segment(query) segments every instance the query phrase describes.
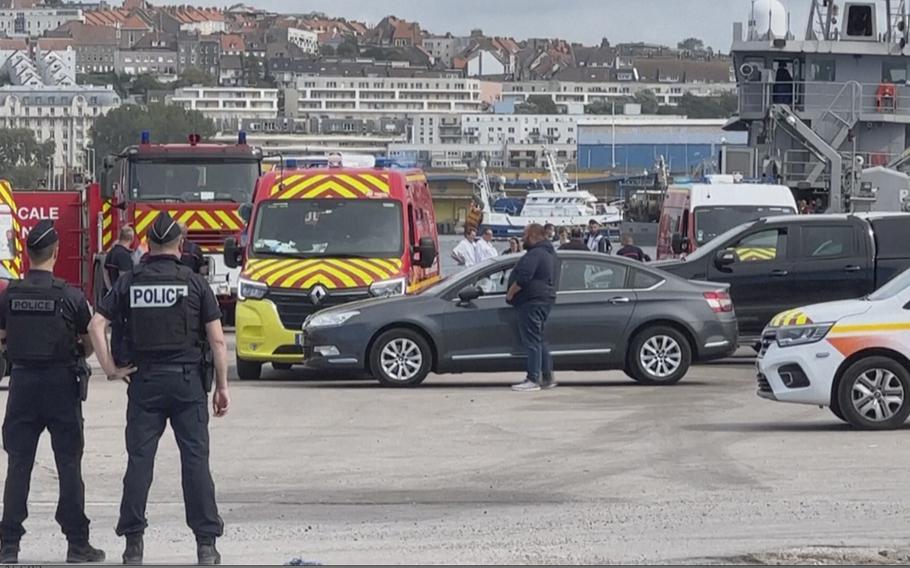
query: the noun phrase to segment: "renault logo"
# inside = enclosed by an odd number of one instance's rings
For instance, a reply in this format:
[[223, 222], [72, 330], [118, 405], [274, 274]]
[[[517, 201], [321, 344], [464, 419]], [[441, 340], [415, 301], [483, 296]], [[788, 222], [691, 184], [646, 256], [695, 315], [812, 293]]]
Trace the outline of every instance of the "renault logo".
[[314, 305], [319, 305], [325, 298], [328, 294], [325, 288], [321, 286], [315, 286], [311, 291], [309, 295], [311, 300]]

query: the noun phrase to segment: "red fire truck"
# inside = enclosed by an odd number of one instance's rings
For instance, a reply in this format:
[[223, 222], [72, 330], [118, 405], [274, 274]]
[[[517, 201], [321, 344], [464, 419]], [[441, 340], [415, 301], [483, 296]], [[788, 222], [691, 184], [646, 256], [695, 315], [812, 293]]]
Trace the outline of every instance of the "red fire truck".
[[208, 281], [224, 306], [232, 310], [240, 271], [226, 267], [222, 255], [225, 237], [239, 235], [244, 224], [238, 212], [240, 205], [252, 201], [254, 185], [261, 172], [261, 151], [246, 144], [245, 134], [241, 132], [236, 145], [200, 144], [198, 135], [191, 135], [187, 144], [151, 144], [148, 134], [143, 132], [140, 145], [130, 147], [117, 155], [104, 158], [99, 183], [92, 183], [83, 190], [65, 191], [14, 191], [6, 198], [0, 190], [0, 203], [10, 206], [16, 213], [17, 229], [22, 237], [41, 218], [54, 219], [61, 236], [61, 246], [56, 275], [82, 288], [91, 301], [98, 301], [103, 290], [103, 257], [116, 240], [120, 227], [132, 224], [140, 242], [144, 242], [147, 231], [160, 211], [167, 211], [176, 219], [187, 225], [189, 240], [197, 242], [206, 254], [208, 265]]

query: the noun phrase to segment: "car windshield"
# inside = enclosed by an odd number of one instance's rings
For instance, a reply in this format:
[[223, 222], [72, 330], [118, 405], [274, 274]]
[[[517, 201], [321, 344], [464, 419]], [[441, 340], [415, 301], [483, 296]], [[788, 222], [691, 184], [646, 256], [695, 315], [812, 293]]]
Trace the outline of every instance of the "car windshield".
[[252, 254], [260, 257], [279, 256], [302, 257], [329, 257], [400, 258], [403, 252], [403, 234], [402, 211], [400, 203], [388, 200], [346, 199], [292, 199], [263, 202], [258, 209], [255, 225]]
[[732, 227], [764, 217], [771, 217], [796, 213], [793, 209], [788, 207], [756, 206], [712, 206], [708, 207], [699, 207], [695, 209], [695, 240], [698, 245], [702, 245], [717, 237]]
[[890, 299], [910, 287], [910, 270], [906, 270], [895, 277], [866, 298], [871, 301], [881, 301]]
[[130, 194], [133, 200], [144, 201], [199, 202], [212, 201], [229, 201], [239, 203], [250, 202], [256, 181], [260, 172], [258, 161], [249, 160], [220, 160], [200, 161], [195, 160], [135, 160], [130, 162]]

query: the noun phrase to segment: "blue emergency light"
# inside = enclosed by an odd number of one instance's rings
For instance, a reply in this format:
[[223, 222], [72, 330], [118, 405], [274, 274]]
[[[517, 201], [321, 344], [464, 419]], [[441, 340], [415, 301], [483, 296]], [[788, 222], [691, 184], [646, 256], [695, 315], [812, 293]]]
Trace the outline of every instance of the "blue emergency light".
[[238, 145], [247, 145], [247, 134], [245, 131], [241, 130], [238, 133]]
[[284, 166], [287, 168], [297, 168], [298, 164], [297, 160], [295, 159], [286, 159], [284, 162]]
[[150, 131], [146, 130], [142, 130], [140, 135], [141, 139], [140, 140], [141, 144], [146, 145], [150, 144]]
[[380, 158], [375, 158], [375, 167], [381, 169], [400, 167], [398, 163], [395, 159], [388, 157], [384, 157]]

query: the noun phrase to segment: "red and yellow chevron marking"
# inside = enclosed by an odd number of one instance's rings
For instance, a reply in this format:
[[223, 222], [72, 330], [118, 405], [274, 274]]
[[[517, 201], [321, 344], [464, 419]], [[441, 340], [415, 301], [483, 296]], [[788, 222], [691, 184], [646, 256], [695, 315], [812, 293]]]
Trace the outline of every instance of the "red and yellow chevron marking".
[[[174, 219], [185, 224], [190, 233], [201, 231], [212, 231], [233, 232], [240, 231], [244, 224], [237, 211], [233, 209], [219, 210], [209, 210], [166, 210]], [[151, 209], [147, 210], [140, 210], [136, 209], [134, 217], [134, 228], [140, 240], [144, 239], [148, 230], [162, 210]], [[214, 252], [222, 249], [220, 247], [210, 246], [202, 246], [203, 252]]]
[[277, 177], [270, 191], [270, 197], [274, 199], [355, 198], [387, 195], [391, 192], [388, 173], [377, 172], [375, 173], [341, 174], [288, 174], [281, 177]]
[[330, 259], [321, 258], [304, 260], [292, 259], [251, 259], [246, 262], [243, 274], [245, 278], [264, 283], [271, 287], [282, 288], [307, 289], [320, 285], [330, 290], [335, 289], [366, 287], [378, 281], [394, 278], [401, 274], [402, 264], [401, 259]]
[[2, 265], [10, 274], [14, 278], [18, 278], [22, 277], [22, 259], [23, 243], [21, 237], [21, 229], [17, 215], [17, 209], [13, 195], [12, 187], [8, 181], [4, 180], [0, 180], [0, 202], [9, 206], [12, 213], [13, 237], [16, 243], [16, 254], [13, 259], [2, 261]]
[[794, 310], [791, 310], [780, 313], [771, 320], [770, 327], [786, 327], [812, 324], [813, 322], [805, 313], [798, 309]]
[[102, 241], [101, 246], [102, 250], [108, 250], [113, 241], [113, 217], [112, 204], [110, 200], [105, 200], [102, 204], [101, 210], [102, 216]]

